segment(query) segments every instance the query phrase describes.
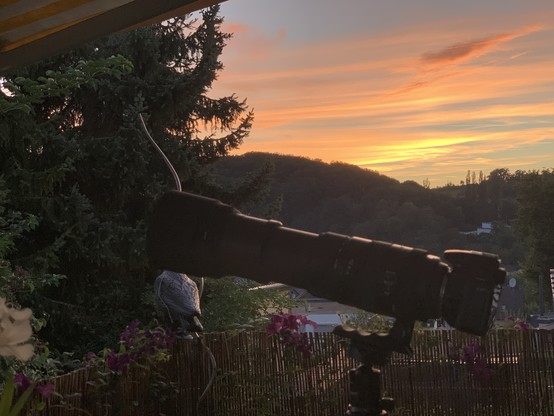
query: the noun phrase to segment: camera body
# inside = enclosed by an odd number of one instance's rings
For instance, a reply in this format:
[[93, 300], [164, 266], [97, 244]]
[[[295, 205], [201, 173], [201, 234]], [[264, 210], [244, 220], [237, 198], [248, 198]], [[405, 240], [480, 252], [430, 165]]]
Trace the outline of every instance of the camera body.
[[390, 243], [331, 233], [317, 234], [285, 227], [280, 222], [248, 216], [217, 200], [183, 192], [172, 191], [167, 193], [157, 202], [147, 233], [147, 252], [156, 265], [164, 269], [208, 277], [239, 276], [263, 283], [278, 282], [306, 289], [312, 294], [371, 312], [390, 316], [404, 321], [423, 320], [442, 317], [452, 326], [472, 334], [483, 335], [489, 328], [495, 313], [499, 294], [505, 275], [497, 256], [487, 253], [457, 250], [446, 251], [444, 256], [447, 263], [423, 250]]

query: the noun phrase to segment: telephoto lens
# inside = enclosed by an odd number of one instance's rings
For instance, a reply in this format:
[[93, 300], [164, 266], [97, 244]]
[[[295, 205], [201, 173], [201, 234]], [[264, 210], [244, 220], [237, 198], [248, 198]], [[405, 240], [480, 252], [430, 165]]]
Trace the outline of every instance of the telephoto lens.
[[455, 328], [477, 335], [483, 335], [489, 328], [495, 313], [500, 288], [505, 276], [497, 256], [486, 253], [457, 250], [445, 251], [446, 262], [423, 250], [390, 243], [332, 233], [317, 234], [285, 227], [280, 222], [248, 216], [217, 200], [184, 192], [170, 191], [162, 196], [157, 202], [149, 225], [147, 237], [147, 251], [154, 264], [161, 268], [194, 275], [211, 277], [238, 276], [264, 283], [278, 282], [305, 289], [314, 295], [372, 312], [407, 321], [443, 318]]

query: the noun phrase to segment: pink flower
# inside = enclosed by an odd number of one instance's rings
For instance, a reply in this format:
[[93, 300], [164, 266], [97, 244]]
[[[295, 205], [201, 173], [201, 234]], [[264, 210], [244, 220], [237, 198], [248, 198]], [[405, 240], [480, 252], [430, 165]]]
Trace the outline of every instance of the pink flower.
[[311, 325], [316, 328], [317, 324], [309, 319], [303, 315], [290, 314], [286, 313], [284, 314], [276, 314], [272, 315], [270, 324], [266, 328], [266, 332], [272, 335], [279, 335], [282, 343], [285, 347], [292, 347], [302, 354], [305, 358], [309, 358], [311, 351], [311, 346], [306, 337], [299, 332], [301, 325]]

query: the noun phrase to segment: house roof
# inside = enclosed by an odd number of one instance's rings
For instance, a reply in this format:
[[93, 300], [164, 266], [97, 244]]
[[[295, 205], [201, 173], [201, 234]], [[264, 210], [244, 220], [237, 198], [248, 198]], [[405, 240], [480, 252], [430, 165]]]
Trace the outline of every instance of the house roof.
[[195, 11], [219, 3], [225, 0], [0, 0], [0, 74], [10, 69], [43, 59], [105, 35], [136, 28]]

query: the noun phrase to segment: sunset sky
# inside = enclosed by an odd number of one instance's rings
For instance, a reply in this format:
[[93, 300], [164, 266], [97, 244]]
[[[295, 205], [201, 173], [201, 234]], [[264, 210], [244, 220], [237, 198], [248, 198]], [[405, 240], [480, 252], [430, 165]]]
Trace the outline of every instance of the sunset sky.
[[535, 169], [554, 167], [554, 2], [547, 0], [421, 0], [416, 1], [324, 0], [227, 0], [221, 8], [225, 21], [224, 30], [234, 33], [223, 54], [224, 69], [214, 87], [214, 94], [235, 93], [255, 110], [254, 128], [238, 153], [261, 151], [303, 156], [326, 161], [342, 161], [375, 170], [402, 181], [411, 179], [421, 183], [427, 177], [433, 187], [464, 179], [468, 170], [487, 173], [496, 168]]

